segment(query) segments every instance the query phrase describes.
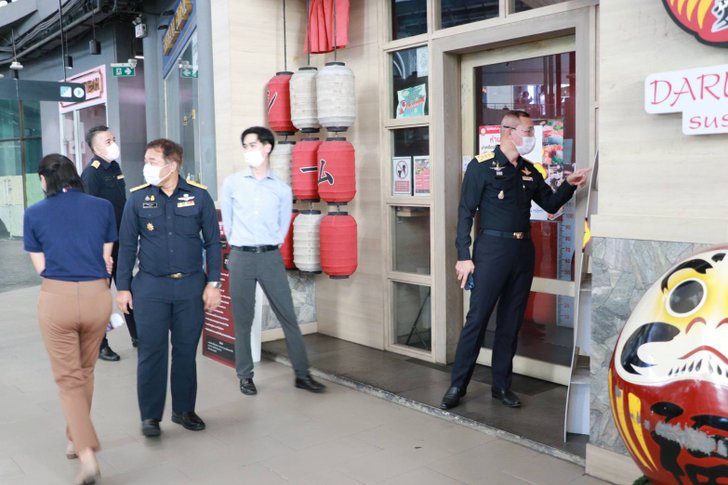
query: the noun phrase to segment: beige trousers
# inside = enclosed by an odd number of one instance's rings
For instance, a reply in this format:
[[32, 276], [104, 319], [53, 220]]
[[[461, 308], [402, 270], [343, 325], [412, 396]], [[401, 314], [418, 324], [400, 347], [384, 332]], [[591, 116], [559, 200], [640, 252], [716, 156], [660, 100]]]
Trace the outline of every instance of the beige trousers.
[[67, 434], [78, 452], [90, 447], [96, 451], [100, 446], [90, 415], [94, 382], [94, 369], [98, 356], [100, 343], [104, 336], [111, 312], [111, 295], [107, 279], [102, 279], [85, 282], [68, 282], [43, 278], [38, 305], [38, 315], [41, 332], [48, 354], [67, 424]]

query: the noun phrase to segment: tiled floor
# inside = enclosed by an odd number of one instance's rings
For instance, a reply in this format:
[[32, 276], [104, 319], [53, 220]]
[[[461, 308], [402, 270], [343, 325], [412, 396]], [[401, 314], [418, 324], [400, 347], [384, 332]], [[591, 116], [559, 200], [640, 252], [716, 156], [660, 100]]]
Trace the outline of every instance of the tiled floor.
[[[577, 463], [583, 463], [587, 439], [585, 435], [569, 435], [566, 443], [563, 439], [564, 414], [567, 388], [563, 386], [519, 375], [514, 376], [512, 388], [521, 398], [524, 407], [517, 409], [509, 409], [490, 397], [491, 368], [477, 366], [465, 396], [458, 407], [445, 413], [437, 408], [450, 383], [450, 366], [431, 364], [389, 352], [385, 352], [322, 335], [315, 334], [303, 337], [306, 342], [312, 367], [341, 378], [343, 383], [355, 387], [384, 391], [384, 397], [402, 398], [434, 415], [454, 418], [461, 417], [472, 420], [474, 424], [505, 431], [512, 439], [525, 440], [536, 449], [566, 458]], [[264, 343], [263, 350], [269, 357], [288, 356], [284, 341]]]
[[[329, 382], [327, 394], [315, 395], [293, 388], [291, 368], [266, 360], [255, 370], [259, 396], [247, 397], [240, 395], [233, 371], [204, 357], [198, 357], [199, 387], [197, 410], [207, 423], [207, 430], [195, 434], [164, 420], [162, 438], [149, 440], [140, 436], [135, 391], [135, 353], [123, 328], [110, 333], [111, 346], [123, 356], [120, 363], [98, 362], [93, 417], [104, 448], [99, 454], [103, 484], [335, 484], [559, 484], [604, 484], [583, 474], [584, 468], [498, 438], [492, 433], [475, 430]], [[37, 287], [0, 293], [0, 430], [0, 485], [37, 485], [70, 484], [77, 464], [64, 458], [64, 422], [35, 318]]]

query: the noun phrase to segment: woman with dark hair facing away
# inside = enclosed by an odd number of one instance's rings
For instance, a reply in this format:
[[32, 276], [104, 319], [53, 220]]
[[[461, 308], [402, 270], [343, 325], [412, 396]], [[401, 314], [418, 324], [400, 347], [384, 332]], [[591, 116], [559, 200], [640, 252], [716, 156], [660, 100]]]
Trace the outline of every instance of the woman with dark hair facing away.
[[94, 381], [94, 368], [112, 309], [112, 299], [108, 282], [112, 265], [111, 251], [117, 234], [114, 211], [110, 202], [84, 193], [82, 182], [72, 161], [59, 154], [50, 154], [41, 159], [38, 171], [40, 182], [46, 198], [27, 209], [24, 216], [24, 246], [42, 280], [38, 305], [38, 319], [67, 424], [66, 433], [69, 439], [65, 455], [70, 459], [79, 458], [80, 468], [75, 483], [86, 485], [95, 483], [100, 474], [95, 455], [100, 446], [90, 415]]

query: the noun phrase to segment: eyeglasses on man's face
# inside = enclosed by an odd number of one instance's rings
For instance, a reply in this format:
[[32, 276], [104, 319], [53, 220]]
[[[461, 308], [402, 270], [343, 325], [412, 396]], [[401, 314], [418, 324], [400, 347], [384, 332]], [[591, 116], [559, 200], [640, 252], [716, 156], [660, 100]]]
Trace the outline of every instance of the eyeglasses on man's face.
[[516, 131], [523, 136], [532, 136], [535, 134], [535, 130], [534, 126], [530, 126], [527, 130], [521, 127], [515, 127], [511, 126], [503, 125], [503, 128], [511, 129]]

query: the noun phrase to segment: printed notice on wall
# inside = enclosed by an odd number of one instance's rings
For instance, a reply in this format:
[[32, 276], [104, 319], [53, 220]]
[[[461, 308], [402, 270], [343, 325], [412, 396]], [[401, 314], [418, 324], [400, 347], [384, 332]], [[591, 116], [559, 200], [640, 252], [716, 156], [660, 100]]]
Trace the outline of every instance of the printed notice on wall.
[[412, 157], [408, 156], [403, 157], [392, 157], [392, 191], [393, 195], [412, 195], [412, 185], [413, 180], [412, 171]]
[[421, 84], [397, 91], [398, 103], [396, 113], [396, 118], [402, 118], [420, 116], [424, 116], [425, 114], [424, 108], [426, 99], [426, 84]]
[[430, 156], [414, 156], [413, 159], [414, 185], [414, 196], [429, 196], [431, 191], [430, 180]]

